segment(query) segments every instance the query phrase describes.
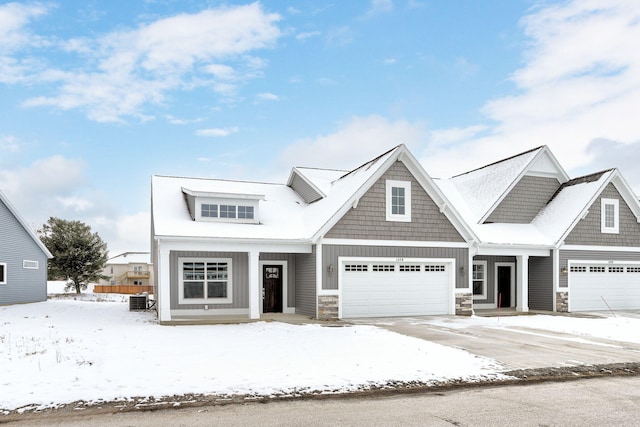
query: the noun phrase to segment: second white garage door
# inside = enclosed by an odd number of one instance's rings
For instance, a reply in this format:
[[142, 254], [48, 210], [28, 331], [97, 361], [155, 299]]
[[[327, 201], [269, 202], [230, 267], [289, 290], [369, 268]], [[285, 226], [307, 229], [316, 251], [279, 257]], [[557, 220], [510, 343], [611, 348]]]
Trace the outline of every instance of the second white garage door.
[[640, 309], [640, 265], [631, 265], [617, 264], [613, 265], [603, 264], [572, 263], [569, 274], [569, 285], [570, 311], [587, 311], [606, 310], [610, 308], [614, 310]]
[[404, 262], [377, 260], [373, 261], [359, 260], [357, 261], [343, 261], [341, 265], [342, 309], [342, 318], [365, 317], [376, 317], [449, 314], [452, 289], [451, 276], [452, 262], [415, 261]]

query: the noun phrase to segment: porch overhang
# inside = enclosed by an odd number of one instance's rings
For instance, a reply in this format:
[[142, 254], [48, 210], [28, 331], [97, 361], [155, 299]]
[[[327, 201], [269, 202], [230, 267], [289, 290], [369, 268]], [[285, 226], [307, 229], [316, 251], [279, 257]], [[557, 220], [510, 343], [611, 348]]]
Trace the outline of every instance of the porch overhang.
[[477, 245], [474, 255], [508, 256], [533, 256], [544, 257], [551, 256], [552, 246], [542, 246], [520, 245], [490, 244]]

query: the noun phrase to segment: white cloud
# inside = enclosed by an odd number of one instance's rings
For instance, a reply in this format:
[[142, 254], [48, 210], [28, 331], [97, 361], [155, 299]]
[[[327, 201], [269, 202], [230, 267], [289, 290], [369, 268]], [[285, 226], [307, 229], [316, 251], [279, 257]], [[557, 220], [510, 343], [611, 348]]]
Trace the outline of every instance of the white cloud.
[[266, 92], [262, 93], [260, 93], [256, 96], [258, 100], [269, 101], [278, 101], [280, 98], [276, 95], [272, 93]]
[[92, 201], [83, 198], [77, 197], [56, 197], [56, 200], [66, 209], [70, 208], [77, 212], [81, 212], [91, 208], [95, 205]]
[[392, 121], [377, 115], [363, 117], [353, 117], [333, 133], [297, 141], [285, 149], [281, 156], [281, 163], [286, 169], [295, 166], [304, 166], [343, 169], [351, 169], [404, 142], [410, 149], [426, 139], [426, 126], [420, 122], [412, 123], [404, 120]]
[[225, 137], [237, 132], [238, 132], [239, 128], [237, 127], [232, 127], [230, 128], [220, 128], [200, 129], [195, 132], [196, 136], [209, 137]]
[[297, 40], [303, 41], [309, 38], [316, 37], [320, 36], [322, 34], [318, 31], [310, 31], [308, 32], [303, 32], [299, 33], [295, 36]]
[[183, 125], [202, 122], [204, 120], [203, 118], [185, 119], [178, 118], [171, 115], [165, 115], [165, 119], [170, 123], [176, 125]]
[[[146, 106], [165, 102], [165, 92], [170, 90], [208, 86], [220, 93], [231, 93], [235, 86], [231, 83], [259, 76], [266, 62], [254, 56], [249, 56], [248, 52], [271, 47], [281, 34], [276, 24], [281, 17], [265, 12], [259, 2], [247, 5], [204, 10], [194, 14], [182, 14], [157, 20], [134, 29], [115, 31], [96, 39], [74, 39], [60, 42], [59, 46], [68, 51], [81, 53], [82, 63], [72, 71], [49, 69], [41, 77], [57, 85], [57, 95], [30, 98], [22, 104], [27, 107], [50, 106], [64, 110], [82, 109], [91, 120], [102, 122], [118, 122], [129, 116], [145, 120], [149, 117], [143, 112]], [[233, 62], [235, 67], [224, 63]], [[0, 71], [4, 65], [0, 60]]]
[[[422, 157], [427, 170], [445, 176], [472, 168], [544, 144], [548, 145], [568, 170], [583, 170], [594, 158], [590, 145], [595, 141], [606, 140], [627, 146], [640, 142], [640, 124], [636, 112], [640, 103], [640, 9], [634, 0], [601, 0], [581, 1], [577, 0], [535, 8], [521, 22], [529, 43], [524, 55], [524, 65], [513, 73], [512, 78], [517, 90], [516, 94], [495, 99], [486, 103], [482, 111], [492, 124], [482, 136], [460, 133], [458, 141], [450, 140], [448, 145], [426, 150]], [[433, 132], [445, 134], [447, 130]]]
[[4, 151], [7, 152], [16, 152], [20, 150], [20, 145], [17, 138], [13, 136], [9, 135], [0, 135], [0, 152]]
[[365, 15], [365, 17], [369, 17], [383, 13], [387, 13], [392, 11], [394, 7], [393, 0], [371, 0], [370, 6]]

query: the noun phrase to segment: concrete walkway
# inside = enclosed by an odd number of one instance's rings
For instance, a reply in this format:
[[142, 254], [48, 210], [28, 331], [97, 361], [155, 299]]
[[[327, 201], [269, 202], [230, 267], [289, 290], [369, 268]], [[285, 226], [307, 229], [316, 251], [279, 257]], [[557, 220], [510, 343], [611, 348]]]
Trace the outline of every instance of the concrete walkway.
[[511, 326], [503, 328], [494, 328], [478, 325], [471, 325], [464, 328], [448, 328], [440, 322], [436, 325], [428, 324], [429, 317], [370, 319], [351, 320], [357, 324], [371, 324], [398, 333], [465, 350], [473, 354], [490, 358], [501, 362], [506, 370], [525, 369], [587, 365], [602, 365], [614, 363], [640, 362], [640, 345], [626, 342], [621, 342], [591, 337], [579, 337], [574, 335], [524, 327]]

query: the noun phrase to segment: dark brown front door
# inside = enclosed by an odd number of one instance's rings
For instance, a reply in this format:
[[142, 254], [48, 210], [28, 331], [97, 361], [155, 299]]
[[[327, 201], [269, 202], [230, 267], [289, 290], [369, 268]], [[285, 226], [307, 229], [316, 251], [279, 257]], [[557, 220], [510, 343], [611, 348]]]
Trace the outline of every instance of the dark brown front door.
[[264, 291], [263, 310], [264, 313], [281, 313], [283, 310], [283, 303], [282, 305], [283, 293], [282, 266], [280, 265], [263, 265], [263, 287]]
[[498, 291], [499, 307], [511, 307], [511, 266], [497, 266], [497, 282]]

